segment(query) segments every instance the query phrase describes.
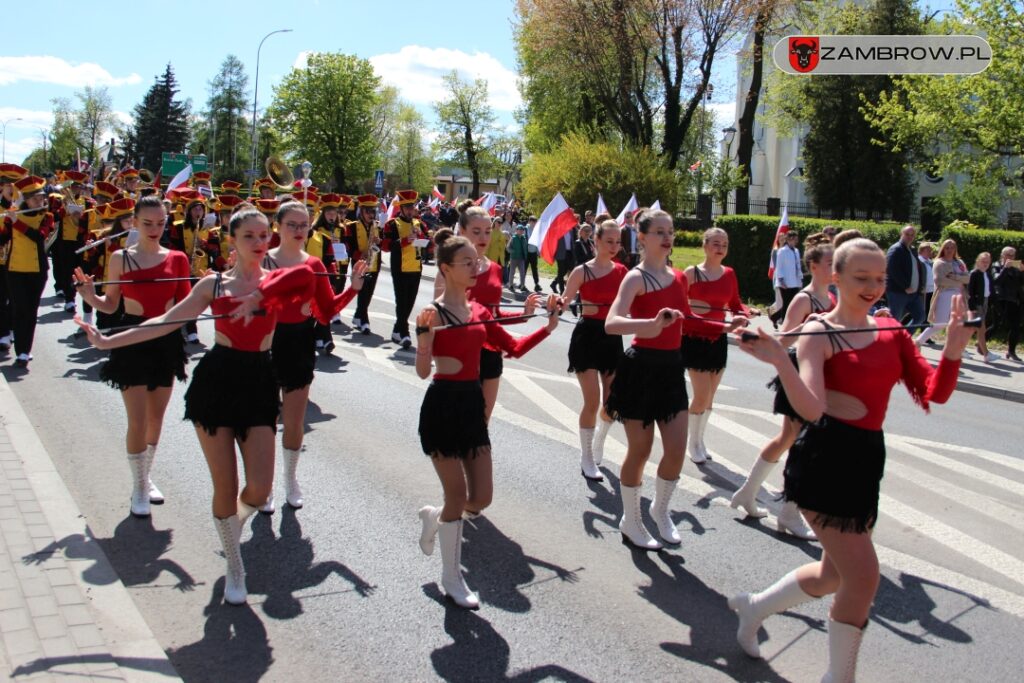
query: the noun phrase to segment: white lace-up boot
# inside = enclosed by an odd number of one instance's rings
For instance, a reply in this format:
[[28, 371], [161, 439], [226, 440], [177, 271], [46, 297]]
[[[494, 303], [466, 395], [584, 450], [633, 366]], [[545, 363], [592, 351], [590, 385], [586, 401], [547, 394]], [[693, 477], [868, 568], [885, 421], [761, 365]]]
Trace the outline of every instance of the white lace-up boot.
[[283, 459], [284, 475], [286, 487], [286, 499], [288, 504], [295, 509], [299, 509], [303, 507], [303, 494], [296, 477], [296, 469], [300, 454], [300, 450], [294, 450], [283, 447]]
[[796, 569], [784, 576], [762, 592], [754, 594], [746, 593], [735, 596], [728, 600], [728, 606], [737, 613], [739, 621], [737, 633], [737, 640], [742, 649], [751, 657], [761, 658], [757, 634], [763, 621], [768, 617], [814, 599], [814, 597], [804, 592], [798, 583]]
[[247, 599], [247, 591], [245, 583], [245, 573], [240, 551], [240, 539], [242, 524], [238, 514], [225, 518], [214, 518], [216, 527], [222, 544], [226, 562], [226, 568], [224, 598], [226, 602], [236, 605], [245, 604]]
[[150, 503], [159, 505], [164, 503], [165, 499], [162, 493], [152, 481], [151, 474], [157, 446], [156, 444], [147, 444], [146, 458], [147, 462], [146, 469], [147, 469], [148, 495]]
[[603, 481], [604, 478], [594, 461], [592, 448], [595, 429], [579, 427], [579, 433], [581, 448], [581, 456], [580, 465], [582, 474], [586, 479], [594, 481]]
[[619, 524], [619, 529], [622, 534], [623, 542], [644, 550], [658, 550], [662, 548], [662, 544], [652, 537], [643, 525], [641, 515], [641, 486], [633, 487], [620, 484], [620, 491], [623, 507], [623, 514]]
[[131, 469], [133, 486], [131, 495], [130, 510], [132, 515], [138, 517], [150, 517], [150, 502], [148, 494], [148, 483], [147, 450], [136, 454], [128, 453], [127, 458]]
[[757, 495], [763, 483], [778, 463], [769, 462], [760, 457], [755, 462], [747, 478], [741, 487], [732, 496], [730, 504], [732, 508], [738, 509], [742, 507], [748, 516], [756, 518], [764, 518], [767, 514], [767, 510], [757, 506]]
[[612, 423], [611, 421], [606, 421], [599, 415], [594, 436], [592, 451], [594, 464], [598, 467], [603, 462], [605, 442]]
[[438, 536], [440, 540], [442, 561], [442, 586], [447, 596], [460, 606], [469, 609], [479, 609], [479, 597], [469, 589], [465, 582], [461, 567], [461, 553], [463, 520], [459, 519], [451, 522], [440, 522], [438, 526]]
[[661, 540], [669, 544], [676, 545], [681, 544], [681, 538], [671, 518], [669, 511], [669, 505], [672, 497], [677, 487], [678, 480], [667, 480], [657, 477], [655, 481], [655, 494], [651, 502], [649, 510], [651, 516], [657, 526]]

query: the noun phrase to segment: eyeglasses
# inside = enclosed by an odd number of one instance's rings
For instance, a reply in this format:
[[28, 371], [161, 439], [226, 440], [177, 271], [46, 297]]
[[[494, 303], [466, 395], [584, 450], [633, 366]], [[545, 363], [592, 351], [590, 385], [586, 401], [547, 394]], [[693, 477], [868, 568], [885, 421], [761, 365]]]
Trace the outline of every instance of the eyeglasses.
[[481, 259], [468, 259], [458, 262], [454, 262], [450, 265], [456, 266], [469, 267], [478, 268], [481, 262]]
[[304, 230], [309, 229], [309, 222], [283, 222], [282, 226], [295, 231]]

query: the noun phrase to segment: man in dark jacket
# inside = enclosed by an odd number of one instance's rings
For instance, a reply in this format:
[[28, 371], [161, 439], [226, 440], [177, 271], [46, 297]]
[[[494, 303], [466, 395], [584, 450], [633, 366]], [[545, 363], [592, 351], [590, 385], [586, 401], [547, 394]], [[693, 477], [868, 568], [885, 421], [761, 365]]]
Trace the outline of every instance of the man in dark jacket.
[[912, 324], [922, 324], [925, 320], [923, 294], [926, 283], [926, 275], [923, 265], [919, 260], [912, 246], [917, 231], [912, 225], [906, 225], [901, 231], [900, 240], [889, 248], [887, 252], [886, 285], [886, 299], [890, 312], [895, 320], [902, 321], [905, 314], [910, 314]]
[[1015, 352], [1021, 330], [1022, 304], [1024, 297], [1024, 274], [1021, 270], [1020, 261], [1016, 260], [1016, 252], [1014, 247], [1007, 246], [1002, 249], [999, 263], [992, 267], [995, 306], [997, 314], [994, 331], [1007, 328], [1008, 349], [1006, 359], [1022, 362]]
[[[557, 271], [556, 276], [551, 285], [552, 291], [556, 293], [564, 293], [565, 287], [565, 280], [575, 265], [573, 250], [574, 245], [578, 237], [579, 226], [577, 225], [560, 238], [557, 244], [555, 258]], [[577, 224], [579, 221], [579, 214], [576, 215]]]

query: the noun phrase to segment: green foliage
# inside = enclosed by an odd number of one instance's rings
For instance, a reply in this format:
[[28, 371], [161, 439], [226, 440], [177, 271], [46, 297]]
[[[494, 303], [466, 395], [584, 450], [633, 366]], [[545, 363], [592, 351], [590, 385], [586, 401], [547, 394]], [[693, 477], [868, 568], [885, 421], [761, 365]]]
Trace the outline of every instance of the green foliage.
[[998, 222], [997, 212], [1002, 202], [1001, 183], [996, 175], [982, 175], [972, 179], [960, 187], [950, 184], [948, 188], [934, 200], [940, 207], [944, 219], [962, 220], [985, 227], [995, 226]]
[[728, 194], [735, 189], [744, 186], [749, 182], [745, 172], [734, 164], [732, 160], [727, 158], [723, 155], [719, 157], [711, 169], [711, 176], [707, 185], [707, 189], [715, 198], [723, 209], [727, 206]]
[[[772, 245], [779, 224], [779, 217], [756, 215], [719, 216], [716, 220], [716, 226], [726, 230], [730, 237], [729, 254], [725, 262], [736, 271], [742, 296], [758, 299], [766, 299], [772, 297], [772, 285], [767, 275]], [[795, 231], [803, 239], [808, 235], [820, 232], [827, 225], [837, 226], [840, 230], [856, 229], [885, 249], [898, 240], [902, 224], [847, 220], [828, 220], [812, 218], [791, 217], [789, 223], [791, 231]]]
[[274, 90], [274, 99], [266, 114], [272, 125], [280, 133], [289, 158], [299, 161], [308, 160], [313, 164], [315, 181], [341, 192], [353, 191], [360, 179], [372, 175], [377, 155], [377, 144], [374, 138], [375, 108], [380, 99], [380, 80], [368, 60], [339, 53], [311, 53], [304, 66], [292, 69]]
[[703, 243], [703, 232], [698, 231], [676, 230], [673, 245], [677, 247], [702, 247]]
[[252, 149], [250, 112], [248, 108], [251, 104], [247, 88], [248, 78], [242, 62], [235, 55], [227, 55], [218, 72], [208, 84], [209, 97], [207, 101], [207, 110], [202, 114], [192, 147], [192, 151], [205, 153], [213, 173], [214, 184], [218, 186], [223, 179], [242, 180], [245, 170], [249, 169]]
[[140, 103], [133, 109], [133, 122], [126, 147], [126, 154], [131, 162], [155, 173], [159, 171], [163, 152], [183, 152], [188, 144], [189, 136], [188, 122], [189, 114], [189, 104], [177, 99], [178, 88], [172, 66], [168, 64], [163, 75], [157, 78]]
[[464, 82], [454, 70], [444, 77], [446, 98], [434, 105], [440, 129], [435, 145], [444, 159], [456, 165], [468, 168], [472, 177], [471, 198], [479, 197], [481, 176], [488, 164], [495, 131], [494, 127], [495, 117], [488, 101], [487, 81], [478, 79], [472, 83]]
[[520, 188], [527, 204], [533, 212], [539, 214], [557, 192], [561, 192], [570, 205], [581, 212], [594, 205], [598, 193], [602, 193], [609, 208], [614, 213], [628, 201], [634, 191], [642, 204], [660, 199], [663, 208], [671, 213], [675, 207], [675, 177], [673, 172], [665, 168], [656, 154], [649, 149], [622, 148], [607, 142], [592, 142], [581, 133], [571, 133], [563, 138], [562, 143], [551, 152], [534, 154], [524, 163]]
[[960, 257], [969, 267], [973, 266], [976, 256], [982, 252], [989, 252], [992, 256], [994, 261], [998, 260], [1002, 247], [1011, 246], [1016, 248], [1018, 255], [1024, 254], [1024, 231], [990, 230], [979, 229], [972, 227], [967, 228], [952, 224], [944, 229], [940, 240], [953, 239], [957, 244]]
[[391, 177], [395, 189], [415, 189], [423, 195], [428, 194], [431, 188], [434, 169], [434, 163], [426, 148], [424, 134], [426, 123], [421, 114], [411, 105], [402, 102], [398, 108], [391, 144], [385, 155], [385, 162], [383, 166]]
[[81, 91], [76, 91], [75, 96], [80, 104], [80, 108], [76, 111], [77, 127], [79, 134], [79, 143], [88, 154], [90, 159], [95, 159], [105, 133], [112, 132], [118, 125], [118, 120], [113, 112], [111, 96], [107, 87], [94, 88], [86, 85]]

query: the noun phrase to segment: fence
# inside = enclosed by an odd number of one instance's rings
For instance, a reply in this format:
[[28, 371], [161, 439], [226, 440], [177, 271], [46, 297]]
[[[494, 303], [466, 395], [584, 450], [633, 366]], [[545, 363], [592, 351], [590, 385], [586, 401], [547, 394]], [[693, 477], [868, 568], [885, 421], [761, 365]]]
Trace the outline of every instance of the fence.
[[[896, 217], [889, 211], [869, 213], [858, 209], [852, 217], [847, 211], [841, 218], [846, 219], [887, 221], [892, 220], [907, 221], [913, 223], [920, 223], [920, 209], [912, 208], [908, 216]], [[788, 203], [786, 207], [790, 216], [821, 218], [832, 218], [831, 211], [825, 211], [811, 203]], [[781, 201], [773, 198], [768, 200], [750, 200], [748, 214], [781, 215]], [[730, 198], [724, 206], [715, 198], [706, 195], [706, 199], [710, 204], [710, 216], [706, 219], [709, 223], [719, 216], [727, 214], [735, 214], [735, 201]], [[680, 201], [678, 213], [688, 217], [698, 217], [697, 202], [692, 197]]]

